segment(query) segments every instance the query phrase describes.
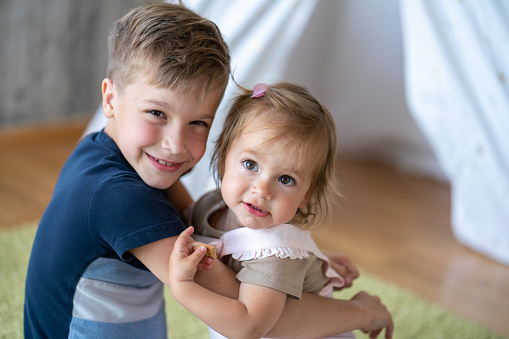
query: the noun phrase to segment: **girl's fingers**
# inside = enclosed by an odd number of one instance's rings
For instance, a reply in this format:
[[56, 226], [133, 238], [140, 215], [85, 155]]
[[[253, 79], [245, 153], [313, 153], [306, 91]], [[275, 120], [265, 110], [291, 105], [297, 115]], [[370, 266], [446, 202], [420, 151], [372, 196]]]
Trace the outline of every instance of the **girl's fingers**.
[[202, 261], [206, 254], [207, 250], [205, 246], [199, 246], [189, 257], [193, 266], [199, 269], [200, 269], [200, 264], [202, 264]]
[[180, 234], [180, 238], [181, 237], [187, 241], [188, 238], [192, 235], [194, 231], [194, 227], [193, 226], [189, 226]]
[[194, 229], [191, 225], [180, 234], [175, 243], [174, 247], [179, 249], [179, 251], [183, 253], [183, 258], [187, 258], [187, 260], [192, 266], [196, 267], [200, 270], [205, 269], [210, 269], [212, 264], [212, 259], [205, 257], [207, 250], [203, 243], [194, 241], [191, 237], [193, 233]]
[[193, 234], [194, 230], [195, 229], [191, 226], [190, 226], [184, 230], [178, 237], [176, 241], [175, 245], [182, 246], [187, 248], [188, 242], [189, 237]]

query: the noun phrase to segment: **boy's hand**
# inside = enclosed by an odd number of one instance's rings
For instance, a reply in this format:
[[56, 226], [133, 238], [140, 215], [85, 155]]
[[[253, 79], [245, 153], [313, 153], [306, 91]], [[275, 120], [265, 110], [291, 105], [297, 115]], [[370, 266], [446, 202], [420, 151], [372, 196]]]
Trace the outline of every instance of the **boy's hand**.
[[211, 269], [213, 260], [211, 258], [205, 257], [206, 251], [206, 246], [201, 246], [194, 252], [194, 247], [199, 244], [190, 237], [194, 230], [195, 229], [191, 226], [181, 233], [175, 242], [173, 249], [170, 255], [169, 264], [169, 276], [170, 284], [174, 282], [193, 281], [197, 270], [202, 270]]
[[365, 327], [360, 329], [369, 334], [370, 338], [377, 338], [385, 327], [385, 339], [391, 339], [393, 334], [394, 326], [391, 314], [389, 313], [387, 309], [381, 302], [380, 298], [361, 291], [354, 296], [351, 301], [356, 303], [360, 306], [365, 309], [366, 313], [370, 315], [368, 323], [370, 323]]
[[339, 274], [343, 277], [345, 281], [345, 285], [338, 289], [346, 288], [352, 286], [353, 280], [359, 277], [359, 271], [357, 267], [346, 255], [339, 253], [328, 253], [326, 254], [329, 259], [332, 268]]

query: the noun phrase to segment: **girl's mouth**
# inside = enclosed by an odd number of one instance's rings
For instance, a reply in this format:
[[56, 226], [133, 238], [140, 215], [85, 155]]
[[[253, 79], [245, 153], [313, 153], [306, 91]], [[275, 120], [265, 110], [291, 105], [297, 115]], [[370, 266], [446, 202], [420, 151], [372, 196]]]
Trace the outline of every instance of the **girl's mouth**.
[[270, 213], [260, 208], [259, 207], [249, 203], [243, 202], [243, 204], [246, 209], [250, 214], [260, 217], [265, 217], [269, 215]]

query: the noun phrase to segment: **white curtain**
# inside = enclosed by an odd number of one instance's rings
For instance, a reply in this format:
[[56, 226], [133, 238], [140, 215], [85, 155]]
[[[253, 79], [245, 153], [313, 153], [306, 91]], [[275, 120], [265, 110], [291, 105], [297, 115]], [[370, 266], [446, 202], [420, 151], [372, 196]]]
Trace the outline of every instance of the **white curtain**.
[[491, 0], [400, 0], [404, 48], [407, 101], [411, 112], [424, 132], [451, 184], [452, 190], [452, 227], [457, 240], [501, 262], [509, 265], [509, 21], [509, 1]]

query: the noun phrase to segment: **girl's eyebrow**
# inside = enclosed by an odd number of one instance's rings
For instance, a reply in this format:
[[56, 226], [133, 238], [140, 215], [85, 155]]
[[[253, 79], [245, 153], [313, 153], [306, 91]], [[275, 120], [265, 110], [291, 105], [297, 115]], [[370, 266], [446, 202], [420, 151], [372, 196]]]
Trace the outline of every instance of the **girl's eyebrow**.
[[241, 156], [246, 157], [252, 156], [254, 157], [258, 157], [263, 154], [261, 153], [260, 153], [253, 149], [242, 149], [239, 153]]
[[297, 178], [302, 178], [304, 174], [305, 170], [303, 164], [301, 163], [299, 163], [296, 168], [282, 167], [285, 170], [282, 170], [282, 172], [286, 172]]
[[[262, 158], [266, 155], [263, 153], [257, 152], [256, 150], [252, 149], [245, 149], [239, 152], [239, 154], [243, 157], [253, 157], [258, 162], [264, 159]], [[303, 167], [301, 163], [298, 167], [293, 169], [282, 166], [280, 166], [281, 173], [282, 172], [287, 173], [297, 177], [298, 178], [302, 178], [303, 174], [304, 171], [302, 169]]]

